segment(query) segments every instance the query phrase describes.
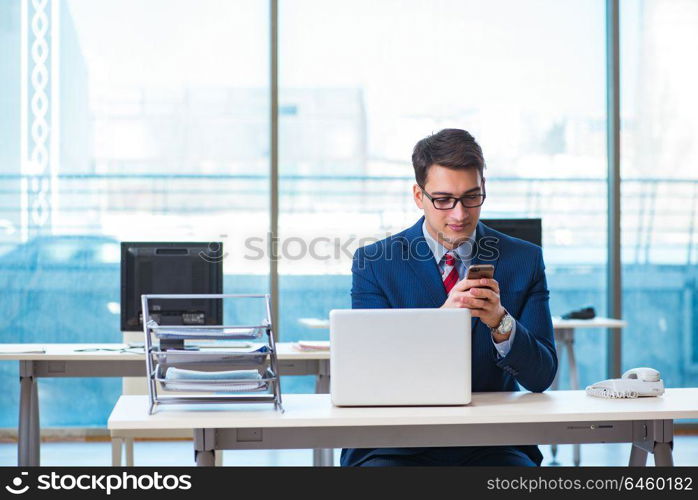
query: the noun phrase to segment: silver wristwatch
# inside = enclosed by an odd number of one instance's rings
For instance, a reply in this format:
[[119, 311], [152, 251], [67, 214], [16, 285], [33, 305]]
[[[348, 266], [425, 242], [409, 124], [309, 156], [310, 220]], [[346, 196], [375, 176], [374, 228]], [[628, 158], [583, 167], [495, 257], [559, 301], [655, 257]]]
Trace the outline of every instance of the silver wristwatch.
[[514, 319], [505, 309], [505, 314], [498, 325], [495, 327], [490, 328], [492, 334], [496, 334], [505, 335], [509, 334], [512, 330], [514, 325]]

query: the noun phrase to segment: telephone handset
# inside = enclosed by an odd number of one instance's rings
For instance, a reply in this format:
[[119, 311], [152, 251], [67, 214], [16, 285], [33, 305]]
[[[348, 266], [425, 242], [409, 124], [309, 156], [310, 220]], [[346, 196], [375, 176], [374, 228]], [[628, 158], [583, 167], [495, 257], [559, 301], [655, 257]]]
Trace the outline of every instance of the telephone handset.
[[626, 371], [620, 379], [610, 379], [596, 383], [586, 388], [586, 393], [591, 396], [614, 399], [621, 398], [633, 398], [649, 396], [658, 396], [664, 393], [664, 384], [660, 377], [660, 373], [652, 368], [640, 367]]

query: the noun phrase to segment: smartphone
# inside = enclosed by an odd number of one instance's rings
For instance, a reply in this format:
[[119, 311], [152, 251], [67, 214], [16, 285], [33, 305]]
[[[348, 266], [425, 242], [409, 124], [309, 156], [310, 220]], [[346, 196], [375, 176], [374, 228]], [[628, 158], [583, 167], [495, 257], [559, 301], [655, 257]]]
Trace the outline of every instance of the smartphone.
[[493, 279], [494, 273], [494, 266], [489, 264], [479, 264], [475, 265], [472, 265], [468, 267], [466, 279], [480, 279], [482, 278]]

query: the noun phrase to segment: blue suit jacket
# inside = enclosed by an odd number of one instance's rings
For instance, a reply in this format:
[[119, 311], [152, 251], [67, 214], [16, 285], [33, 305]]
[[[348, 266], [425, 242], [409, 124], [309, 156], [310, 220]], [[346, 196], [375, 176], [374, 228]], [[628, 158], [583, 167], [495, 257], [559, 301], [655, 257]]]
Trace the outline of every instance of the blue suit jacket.
[[[509, 354], [503, 358], [499, 357], [493, 344], [489, 328], [478, 318], [472, 319], [472, 392], [519, 391], [519, 385], [532, 392], [542, 392], [551, 385], [557, 369], [557, 362], [549, 304], [549, 299], [541, 248], [537, 246], [494, 230], [479, 222], [476, 232], [477, 249], [472, 264], [486, 263], [495, 265], [494, 277], [500, 285], [500, 302], [516, 320], [516, 330]], [[439, 308], [445, 301], [447, 296], [437, 264], [422, 232], [423, 216], [415, 225], [404, 231], [355, 251], [353, 260], [352, 309], [380, 308]], [[341, 465], [356, 465], [371, 455], [378, 454], [401, 455], [419, 453], [419, 448], [398, 448], [394, 449], [346, 449], [342, 451]], [[536, 446], [520, 446], [535, 463], [540, 464], [542, 456]]]

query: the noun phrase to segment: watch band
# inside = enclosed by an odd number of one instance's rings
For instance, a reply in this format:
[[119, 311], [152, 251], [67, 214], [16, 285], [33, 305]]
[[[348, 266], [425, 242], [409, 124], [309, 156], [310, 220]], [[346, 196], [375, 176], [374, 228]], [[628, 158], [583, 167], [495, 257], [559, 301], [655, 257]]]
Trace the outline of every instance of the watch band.
[[[493, 334], [497, 334], [504, 335], [508, 334], [512, 331], [513, 327], [513, 322], [514, 322], [513, 318], [505, 308], [505, 313], [500, 322], [497, 326], [490, 329]], [[504, 327], [505, 323], [509, 323], [509, 328], [505, 331], [500, 330]]]

